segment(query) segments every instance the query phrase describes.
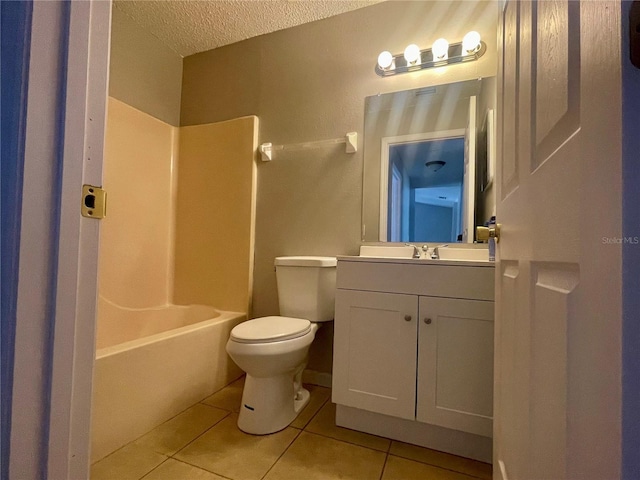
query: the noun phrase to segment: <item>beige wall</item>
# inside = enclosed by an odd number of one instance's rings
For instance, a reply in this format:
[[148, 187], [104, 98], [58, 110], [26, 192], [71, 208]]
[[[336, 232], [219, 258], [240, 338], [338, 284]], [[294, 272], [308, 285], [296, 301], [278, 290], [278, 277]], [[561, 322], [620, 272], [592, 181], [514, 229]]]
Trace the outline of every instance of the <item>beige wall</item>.
[[175, 273], [175, 302], [179, 304], [207, 304], [224, 310], [247, 312], [250, 307], [252, 285], [256, 166], [255, 157], [257, 143], [258, 117], [246, 117], [230, 121], [180, 128], [180, 139], [176, 225]]
[[173, 268], [173, 193], [174, 189], [173, 168], [178, 140], [178, 129], [113, 98], [109, 98], [104, 163], [103, 184], [107, 192], [107, 214], [101, 224], [101, 237], [99, 283], [99, 293], [107, 300], [123, 307], [144, 308], [169, 304], [172, 294]]
[[[194, 125], [254, 114], [260, 117], [260, 141], [281, 144], [336, 138], [354, 130], [363, 133], [364, 97], [375, 94], [495, 75], [497, 66], [496, 39], [498, 2], [412, 2], [394, 1], [379, 4], [184, 58], [181, 125]], [[356, 254], [360, 243], [363, 153], [360, 139], [360, 151], [349, 156], [341, 146], [294, 152], [276, 152], [274, 162], [258, 164], [255, 279], [253, 301], [253, 316], [277, 314], [278, 306], [273, 261], [275, 256], [300, 254], [323, 255]], [[379, 52], [386, 49], [399, 54], [411, 41], [427, 47], [439, 36], [460, 40], [469, 29], [478, 29], [488, 46], [488, 52], [476, 62], [385, 78], [375, 76], [374, 67]], [[331, 337], [313, 343], [309, 368], [330, 372], [330, 360], [325, 353], [330, 350]]]
[[109, 95], [174, 126], [178, 126], [180, 119], [181, 86], [182, 78], [182, 57], [163, 44], [155, 37], [144, 30], [123, 12], [118, 9], [118, 3], [114, 3], [112, 22]]
[[[497, 3], [445, 2], [388, 2], [316, 22], [258, 37], [226, 47], [185, 58], [181, 121], [184, 126], [257, 113], [261, 120], [260, 142], [290, 143], [339, 137], [352, 130], [362, 131], [365, 97], [372, 94], [495, 75], [497, 62], [495, 39], [497, 16]], [[360, 242], [363, 148], [355, 154], [345, 154], [342, 146], [295, 152], [276, 152], [274, 162], [260, 164], [258, 170], [255, 283], [253, 299], [253, 315], [260, 316], [278, 313], [277, 295], [273, 262], [274, 256], [300, 254], [331, 255], [356, 253]], [[490, 50], [477, 62], [390, 78], [379, 78], [372, 72], [378, 53], [385, 48], [399, 53], [409, 41], [428, 46], [438, 37], [460, 38], [471, 28], [479, 30]], [[309, 368], [330, 372], [330, 334], [313, 344]]]

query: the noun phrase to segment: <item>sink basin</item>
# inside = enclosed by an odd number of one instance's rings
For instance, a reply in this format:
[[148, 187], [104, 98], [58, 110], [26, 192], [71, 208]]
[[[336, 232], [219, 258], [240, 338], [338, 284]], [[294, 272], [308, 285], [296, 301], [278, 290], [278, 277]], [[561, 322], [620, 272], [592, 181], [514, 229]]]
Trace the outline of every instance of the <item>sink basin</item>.
[[413, 246], [360, 246], [360, 257], [393, 258], [413, 258], [414, 250]]
[[489, 261], [489, 255], [488, 248], [486, 249], [446, 247], [440, 247], [438, 250], [438, 256], [440, 260], [474, 261]]
[[[381, 245], [364, 245], [360, 247], [360, 257], [393, 258], [398, 258], [409, 259], [414, 258], [414, 246], [405, 246], [391, 245], [387, 246]], [[489, 261], [488, 248], [464, 248], [447, 246], [438, 248], [438, 260], [469, 261]], [[430, 259], [431, 250], [429, 250], [429, 257], [425, 258]]]

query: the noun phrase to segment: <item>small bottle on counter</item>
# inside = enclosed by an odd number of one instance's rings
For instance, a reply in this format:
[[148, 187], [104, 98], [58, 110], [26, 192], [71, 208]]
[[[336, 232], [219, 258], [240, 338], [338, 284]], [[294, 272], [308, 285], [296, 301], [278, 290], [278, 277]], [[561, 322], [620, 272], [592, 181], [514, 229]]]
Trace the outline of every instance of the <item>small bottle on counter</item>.
[[[488, 241], [489, 245], [489, 261], [495, 261], [495, 255], [496, 241], [494, 237], [490, 237]], [[496, 217], [494, 216], [493, 215], [488, 223], [488, 227], [490, 228], [494, 227], [495, 229], [496, 221]]]

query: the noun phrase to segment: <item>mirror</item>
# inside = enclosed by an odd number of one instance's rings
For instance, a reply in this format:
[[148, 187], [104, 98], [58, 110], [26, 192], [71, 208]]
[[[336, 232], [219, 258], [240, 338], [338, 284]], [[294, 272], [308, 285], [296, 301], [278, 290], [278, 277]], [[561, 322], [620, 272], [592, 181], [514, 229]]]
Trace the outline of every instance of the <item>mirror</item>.
[[472, 242], [476, 224], [484, 224], [494, 209], [491, 187], [493, 152], [493, 112], [495, 108], [495, 77], [480, 79], [371, 96], [365, 100], [363, 199], [363, 242], [435, 242], [439, 243]]

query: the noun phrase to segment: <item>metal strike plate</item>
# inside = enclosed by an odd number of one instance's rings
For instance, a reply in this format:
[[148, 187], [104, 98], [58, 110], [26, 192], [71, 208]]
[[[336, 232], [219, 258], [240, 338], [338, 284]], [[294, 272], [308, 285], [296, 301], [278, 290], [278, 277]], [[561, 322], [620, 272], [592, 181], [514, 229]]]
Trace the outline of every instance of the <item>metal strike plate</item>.
[[81, 213], [83, 217], [101, 219], [106, 215], [106, 191], [98, 187], [90, 185], [83, 185], [82, 199], [81, 204]]

